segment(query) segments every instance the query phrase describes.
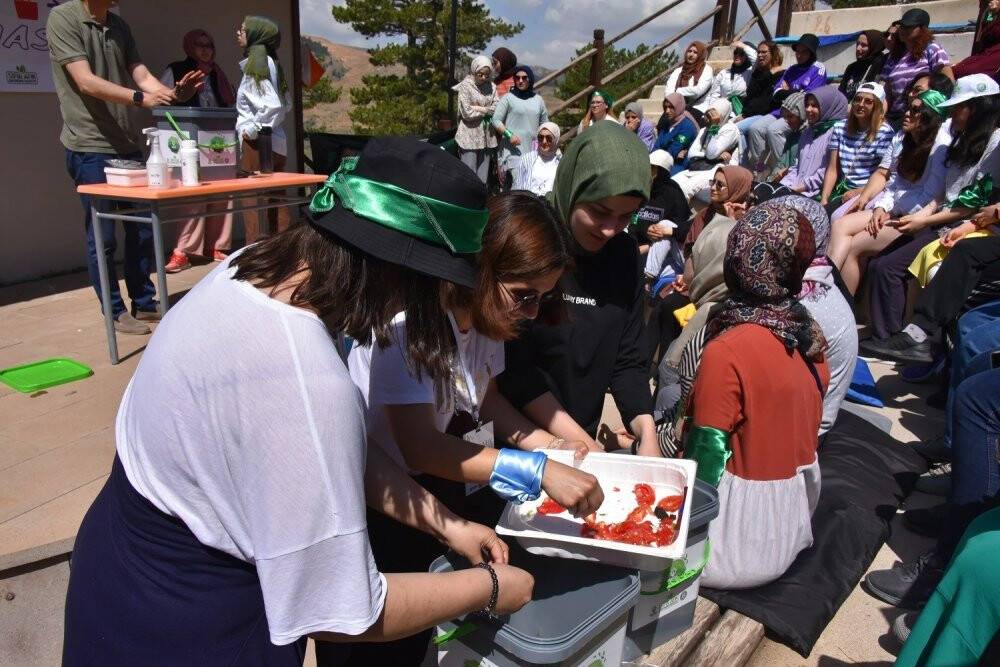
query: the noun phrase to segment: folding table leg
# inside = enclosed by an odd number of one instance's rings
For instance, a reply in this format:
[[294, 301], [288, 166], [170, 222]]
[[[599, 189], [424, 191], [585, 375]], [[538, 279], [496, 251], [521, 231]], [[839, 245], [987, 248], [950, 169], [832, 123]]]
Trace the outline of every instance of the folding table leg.
[[91, 221], [96, 249], [100, 286], [100, 293], [103, 313], [105, 321], [110, 360], [113, 365], [119, 363], [119, 357], [111, 301], [110, 281], [108, 271], [107, 259], [105, 255], [102, 225], [97, 206], [91, 205]]
[[150, 217], [153, 235], [155, 260], [157, 277], [157, 287], [159, 299], [158, 309], [161, 316], [165, 315], [169, 307], [169, 293], [167, 287], [163, 241], [162, 228], [159, 212], [158, 204], [154, 201], [151, 206], [151, 212]]

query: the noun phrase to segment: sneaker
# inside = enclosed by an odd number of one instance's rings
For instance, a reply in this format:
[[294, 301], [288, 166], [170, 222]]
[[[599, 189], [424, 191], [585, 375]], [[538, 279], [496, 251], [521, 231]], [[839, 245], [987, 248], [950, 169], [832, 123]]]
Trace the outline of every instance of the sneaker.
[[931, 343], [929, 339], [921, 343], [917, 343], [910, 335], [904, 332], [899, 332], [886, 339], [867, 338], [859, 342], [859, 348], [867, 354], [887, 360], [908, 363], [920, 363], [929, 364], [934, 361], [931, 351]]
[[915, 562], [895, 564], [891, 569], [870, 572], [863, 581], [863, 588], [874, 597], [893, 606], [910, 609], [918, 609], [924, 605], [944, 575], [945, 561], [938, 554], [936, 550], [931, 550], [920, 556]]
[[221, 262], [227, 259], [228, 253], [223, 252], [216, 249], [217, 250], [213, 250], [212, 257], [213, 261]]
[[147, 322], [158, 322], [163, 318], [158, 309], [156, 309], [150, 311], [140, 310], [133, 308], [133, 315], [137, 320]]
[[125, 334], [140, 335], [147, 335], [152, 332], [149, 326], [138, 321], [127, 311], [124, 311], [115, 318], [114, 327], [117, 332]]
[[919, 612], [911, 611], [899, 615], [893, 622], [891, 627], [894, 637], [898, 640], [900, 644], [905, 644], [909, 637], [912, 629], [916, 622], [919, 616]]
[[176, 273], [191, 267], [191, 263], [186, 254], [175, 250], [172, 254], [169, 260], [165, 266], [165, 271], [168, 273]]
[[911, 443], [910, 448], [922, 456], [931, 464], [951, 461], [951, 448], [945, 443], [944, 433], [926, 441]]
[[938, 537], [947, 523], [952, 520], [953, 514], [951, 507], [947, 502], [932, 507], [907, 510], [903, 515], [902, 520], [905, 527], [916, 533], [929, 537]]
[[951, 491], [952, 485], [951, 464], [945, 464], [929, 471], [919, 477], [915, 485], [915, 489], [924, 493], [937, 496], [947, 496]]
[[944, 369], [946, 360], [946, 356], [942, 356], [929, 364], [915, 364], [904, 367], [900, 372], [900, 377], [905, 381], [909, 383], [920, 384], [927, 384], [935, 382], [939, 380]]

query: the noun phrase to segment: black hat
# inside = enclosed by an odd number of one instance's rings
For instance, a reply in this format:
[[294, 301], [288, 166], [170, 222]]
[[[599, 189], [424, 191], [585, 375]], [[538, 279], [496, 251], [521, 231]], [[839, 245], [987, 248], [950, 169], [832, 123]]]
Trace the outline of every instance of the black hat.
[[900, 26], [905, 27], [916, 27], [920, 26], [925, 27], [929, 25], [930, 19], [929, 13], [922, 9], [917, 8], [913, 8], [906, 11], [902, 16], [900, 20]]
[[793, 49], [798, 46], [803, 46], [809, 50], [814, 56], [818, 56], [819, 40], [815, 34], [809, 33], [804, 33], [793, 45]]
[[[487, 214], [485, 209], [487, 194], [485, 186], [466, 165], [439, 147], [412, 138], [386, 137], [370, 139], [356, 159], [348, 158], [317, 194], [307, 212], [311, 223], [364, 252], [386, 261], [467, 287], [474, 287], [476, 274], [475, 255]], [[360, 204], [370, 203], [371, 196], [355, 187], [344, 193], [345, 181], [342, 176], [389, 186], [396, 192], [404, 191], [398, 205], [381, 203], [371, 208], [382, 213], [387, 219], [380, 221]], [[475, 239], [475, 251], [463, 252], [467, 248], [449, 249], [448, 231], [464, 226], [459, 232]], [[438, 232], [425, 239], [392, 227], [395, 223], [423, 225]], [[415, 204], [419, 197], [447, 207], [456, 207], [448, 218], [437, 216], [423, 203]], [[327, 205], [317, 206], [322, 198]]]

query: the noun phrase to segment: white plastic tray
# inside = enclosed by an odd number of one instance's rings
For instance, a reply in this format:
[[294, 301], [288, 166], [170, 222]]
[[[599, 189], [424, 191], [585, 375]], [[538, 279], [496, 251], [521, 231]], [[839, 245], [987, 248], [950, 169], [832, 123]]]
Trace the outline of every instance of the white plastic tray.
[[105, 167], [106, 181], [109, 185], [123, 186], [128, 187], [141, 187], [147, 185], [147, 169], [125, 169], [109, 167]]
[[[685, 497], [681, 512], [678, 534], [673, 544], [665, 547], [640, 546], [582, 537], [579, 532], [584, 521], [566, 513], [555, 515], [538, 515], [526, 521], [521, 515], [542, 501], [527, 502], [521, 511], [512, 502], [508, 504], [496, 528], [498, 535], [513, 537], [528, 551], [537, 555], [592, 561], [643, 570], [664, 570], [676, 559], [683, 557], [686, 547], [696, 468], [695, 461], [683, 459], [667, 459], [600, 453], [590, 453], [577, 467], [597, 477], [607, 497], [613, 488], [618, 487], [621, 493], [631, 499], [634, 484], [644, 482], [653, 486], [659, 498], [668, 494], [674, 495], [684, 493]], [[553, 460], [573, 466], [573, 451], [545, 450], [546, 454]], [[617, 516], [619, 507], [601, 508], [612, 514], [603, 520], [620, 521], [635, 504], [633, 499], [630, 507]]]

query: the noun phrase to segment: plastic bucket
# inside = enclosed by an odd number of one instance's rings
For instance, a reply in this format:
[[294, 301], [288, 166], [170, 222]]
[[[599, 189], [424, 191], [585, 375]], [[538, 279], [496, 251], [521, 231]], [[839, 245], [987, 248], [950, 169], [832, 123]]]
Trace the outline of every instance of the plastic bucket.
[[200, 153], [199, 163], [200, 181], [233, 179], [237, 177], [239, 151], [235, 129], [237, 114], [235, 108], [161, 107], [155, 107], [152, 112], [158, 129], [161, 152], [169, 167], [180, 167], [180, 139], [165, 115], [169, 112], [183, 132], [191, 139], [196, 140]]
[[708, 530], [710, 522], [719, 515], [719, 503], [717, 489], [699, 480], [695, 484], [685, 557], [676, 561], [665, 571], [639, 571], [641, 592], [635, 606], [630, 613], [623, 658], [626, 662], [648, 653], [690, 627], [693, 621], [701, 573], [707, 563], [709, 554]]
[[[640, 592], [638, 571], [561, 559], [533, 556], [516, 547], [511, 547], [511, 562], [530, 571], [535, 578], [534, 600], [513, 615], [494, 621], [487, 621], [474, 617], [438, 626], [437, 638], [439, 665], [462, 667], [472, 664], [480, 667], [557, 664], [572, 667], [616, 666], [622, 663], [628, 615]], [[459, 557], [450, 555], [437, 559], [431, 566], [431, 572], [443, 572], [468, 566]]]

